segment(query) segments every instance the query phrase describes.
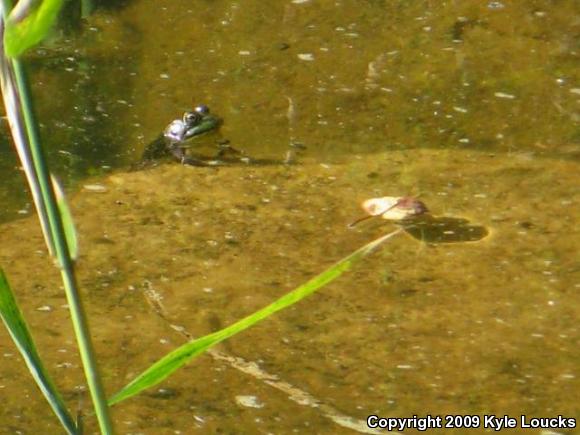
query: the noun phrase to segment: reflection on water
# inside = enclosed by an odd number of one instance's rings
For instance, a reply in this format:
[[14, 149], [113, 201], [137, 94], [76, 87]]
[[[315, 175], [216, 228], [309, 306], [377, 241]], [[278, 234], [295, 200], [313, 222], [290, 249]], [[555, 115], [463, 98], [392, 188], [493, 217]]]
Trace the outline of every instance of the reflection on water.
[[[112, 390], [183, 340], [152, 313], [138, 288], [150, 280], [161, 293], [174, 322], [197, 336], [233, 321], [266, 304], [386, 229], [370, 225], [345, 229], [362, 199], [387, 195], [420, 195], [436, 215], [405, 229], [415, 240], [401, 236], [361, 267], [307, 301], [228, 343], [227, 352], [309, 395], [340, 414], [360, 422], [370, 413], [403, 417], [418, 414], [479, 414], [578, 415], [578, 405], [570, 399], [578, 388], [577, 215], [578, 85], [575, 32], [578, 13], [575, 1], [498, 2], [339, 1], [333, 2], [134, 0], [90, 16], [80, 33], [45, 46], [27, 58], [53, 171], [71, 187], [89, 174], [98, 178], [87, 182], [105, 187], [100, 194], [84, 191], [71, 195], [81, 241], [80, 282], [86, 291], [107, 383]], [[314, 407], [304, 407], [284, 392], [215, 360], [201, 358], [162, 387], [167, 389], [123, 404], [116, 416], [126, 431], [149, 433], [322, 432], [339, 428]], [[58, 280], [46, 259], [34, 218], [0, 225], [0, 258], [36, 326], [41, 325], [38, 339], [69, 396], [81, 380], [74, 357]], [[235, 148], [274, 164], [207, 169], [168, 165], [128, 174], [123, 170], [138, 159], [146, 145], [194, 103], [206, 103], [225, 120], [221, 132]], [[51, 419], [14, 358], [4, 355], [3, 369], [26, 397], [8, 394], [0, 418], [9, 429], [45, 431]], [[1, 159], [0, 219], [8, 220], [27, 207], [15, 159]], [[308, 147], [297, 166], [276, 164], [295, 141]], [[238, 397], [257, 397], [263, 408], [240, 406]], [[0, 155], [10, 152], [4, 124]], [[115, 168], [115, 176], [99, 176]]]
[[448, 243], [471, 242], [479, 241], [489, 234], [488, 229], [483, 226], [471, 224], [468, 219], [451, 217], [436, 217], [428, 215], [407, 224], [403, 224], [406, 232], [418, 240], [428, 243]]

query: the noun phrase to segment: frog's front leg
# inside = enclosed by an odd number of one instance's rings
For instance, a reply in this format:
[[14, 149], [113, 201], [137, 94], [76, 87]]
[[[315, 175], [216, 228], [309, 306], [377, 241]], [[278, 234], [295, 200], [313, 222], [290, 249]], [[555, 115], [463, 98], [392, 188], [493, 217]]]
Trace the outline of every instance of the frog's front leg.
[[198, 166], [216, 166], [215, 162], [211, 161], [206, 162], [206, 161], [192, 157], [186, 153], [186, 148], [182, 147], [178, 143], [174, 143], [169, 145], [169, 150], [173, 157], [177, 160], [183, 165]]
[[217, 157], [223, 157], [228, 155], [233, 155], [237, 156], [244, 155], [244, 152], [241, 151], [235, 148], [230, 145], [230, 141], [228, 139], [224, 139], [217, 142], [217, 149], [218, 147]]
[[170, 152], [172, 156], [182, 164], [186, 165], [185, 164], [197, 166], [202, 166], [202, 162], [197, 160], [190, 157], [186, 154], [185, 148], [181, 146], [177, 143], [173, 143], [168, 146]]
[[182, 163], [187, 156], [186, 157], [186, 152], [184, 148], [177, 142], [171, 142], [167, 144], [167, 148], [171, 155], [177, 160]]

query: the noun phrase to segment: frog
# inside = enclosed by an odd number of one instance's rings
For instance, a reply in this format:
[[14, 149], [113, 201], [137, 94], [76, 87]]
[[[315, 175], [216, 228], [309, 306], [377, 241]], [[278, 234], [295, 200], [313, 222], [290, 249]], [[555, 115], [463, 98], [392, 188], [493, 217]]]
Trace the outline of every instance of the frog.
[[250, 158], [246, 153], [231, 146], [228, 140], [222, 140], [216, 141], [218, 150], [216, 155], [208, 158], [192, 152], [193, 148], [199, 147], [200, 143], [194, 143], [198, 137], [218, 131], [223, 122], [221, 118], [211, 113], [210, 108], [203, 103], [194, 107], [194, 109], [185, 111], [181, 117], [170, 122], [162, 133], [146, 147], [139, 162], [132, 167], [136, 170], [146, 168], [164, 158], [169, 157], [184, 165], [197, 166], [229, 166], [238, 164], [251, 165], [275, 165], [279, 164], [290, 165], [296, 163], [297, 156], [305, 149], [304, 145], [297, 143], [291, 143], [284, 159]]
[[[219, 160], [209, 160], [195, 157], [188, 153], [188, 149], [195, 147], [194, 140], [198, 137], [219, 129], [223, 122], [221, 118], [212, 114], [209, 107], [204, 104], [199, 104], [194, 109], [185, 111], [180, 119], [175, 119], [168, 124], [163, 133], [147, 146], [142, 156], [141, 161], [146, 162], [155, 161], [168, 156], [184, 165], [199, 166], [214, 166], [219, 164]], [[221, 157], [229, 153], [237, 155], [241, 155], [242, 153], [229, 145], [229, 141], [217, 141], [218, 150], [217, 157]]]

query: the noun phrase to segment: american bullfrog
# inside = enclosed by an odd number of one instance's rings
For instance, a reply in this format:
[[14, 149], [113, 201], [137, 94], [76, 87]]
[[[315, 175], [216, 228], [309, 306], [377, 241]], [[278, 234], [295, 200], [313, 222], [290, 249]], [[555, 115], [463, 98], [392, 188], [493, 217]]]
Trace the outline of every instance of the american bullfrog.
[[141, 162], [134, 166], [137, 169], [145, 167], [151, 163], [167, 157], [171, 157], [185, 165], [198, 166], [215, 166], [230, 165], [240, 163], [244, 164], [259, 165], [283, 164], [287, 165], [295, 163], [296, 157], [305, 147], [301, 144], [295, 143], [291, 144], [284, 159], [260, 159], [250, 158], [244, 153], [230, 146], [227, 140], [216, 141], [218, 148], [217, 155], [209, 158], [194, 154], [191, 149], [200, 145], [194, 143], [197, 137], [213, 131], [217, 131], [222, 123], [221, 118], [211, 114], [208, 105], [198, 105], [191, 111], [186, 111], [181, 118], [172, 121], [158, 137], [146, 147], [141, 159]]
[[[160, 159], [164, 157], [171, 156], [184, 164], [196, 166], [209, 166], [219, 164], [214, 160], [203, 160], [192, 156], [187, 150], [193, 147], [193, 139], [208, 132], [217, 130], [222, 123], [220, 118], [210, 113], [209, 107], [205, 105], [198, 105], [194, 110], [185, 112], [181, 119], [177, 119], [171, 122], [165, 129], [163, 133], [150, 144], [146, 148], [142, 156], [142, 161], [152, 161]], [[228, 152], [240, 154], [240, 152], [229, 146], [227, 142], [218, 142], [218, 156], [221, 156]]]

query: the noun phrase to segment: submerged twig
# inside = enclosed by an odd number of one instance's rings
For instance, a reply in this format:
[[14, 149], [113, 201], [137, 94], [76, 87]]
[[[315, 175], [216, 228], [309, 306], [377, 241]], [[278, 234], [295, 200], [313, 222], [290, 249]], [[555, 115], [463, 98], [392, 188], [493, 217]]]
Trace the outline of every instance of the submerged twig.
[[[270, 373], [259, 367], [258, 363], [212, 348], [206, 351], [214, 360], [227, 363], [231, 367], [256, 379], [286, 394], [291, 401], [303, 406], [308, 406], [320, 410], [323, 416], [331, 420], [338, 425], [355, 431], [360, 433], [377, 434], [382, 432], [367, 427], [366, 422], [344, 414], [330, 405], [326, 404], [309, 393], [287, 382], [280, 380], [278, 376]], [[155, 295], [159, 293], [155, 291], [152, 292], [151, 283], [147, 281], [145, 285], [144, 295], [155, 313], [172, 329], [181, 335], [189, 342], [195, 338], [184, 326], [173, 323], [170, 319], [165, 307], [160, 304], [158, 299]]]

